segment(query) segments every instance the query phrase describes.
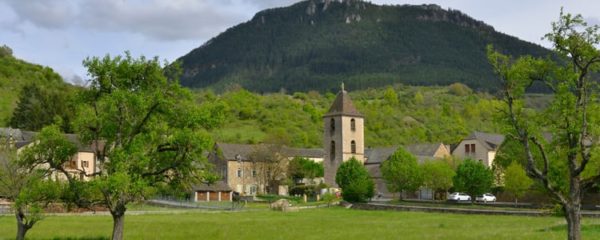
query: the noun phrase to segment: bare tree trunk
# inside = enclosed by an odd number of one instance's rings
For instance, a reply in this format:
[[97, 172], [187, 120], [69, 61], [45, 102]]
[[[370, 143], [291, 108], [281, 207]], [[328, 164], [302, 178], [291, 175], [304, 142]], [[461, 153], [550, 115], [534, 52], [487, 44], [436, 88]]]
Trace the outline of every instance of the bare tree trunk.
[[31, 227], [32, 226], [28, 226], [24, 221], [24, 214], [21, 209], [17, 209], [15, 214], [17, 222], [17, 234], [16, 239], [19, 240], [24, 240], [27, 232]]
[[568, 237], [569, 240], [580, 240], [581, 238], [581, 218], [580, 205], [570, 206], [568, 205], [570, 204], [563, 204], [564, 211], [565, 213], [565, 217], [567, 221]]
[[122, 209], [118, 207], [118, 210], [114, 211], [110, 211], [113, 218], [113, 227], [112, 240], [122, 240], [123, 238], [124, 231], [125, 211], [123, 206]]

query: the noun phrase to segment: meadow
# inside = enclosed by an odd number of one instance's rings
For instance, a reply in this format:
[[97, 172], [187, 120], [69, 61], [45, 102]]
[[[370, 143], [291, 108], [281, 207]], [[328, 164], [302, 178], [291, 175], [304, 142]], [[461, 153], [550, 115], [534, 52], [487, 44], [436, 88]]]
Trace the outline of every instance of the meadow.
[[[126, 216], [125, 239], [344, 239], [486, 239], [564, 239], [566, 235], [564, 219], [559, 217], [531, 217], [475, 215], [408, 212], [366, 211], [333, 207], [331, 208], [310, 209], [287, 213], [264, 210], [237, 212], [192, 212], [179, 210], [168, 212], [159, 211], [137, 215], [131, 214]], [[108, 215], [71, 215], [67, 216], [48, 216], [28, 233], [28, 239], [76, 239], [81, 240], [108, 239], [112, 228], [112, 218]], [[0, 216], [0, 239], [9, 239], [14, 237], [16, 230], [15, 221], [12, 215]], [[583, 235], [584, 239], [600, 239], [600, 219], [589, 219], [584, 219]]]

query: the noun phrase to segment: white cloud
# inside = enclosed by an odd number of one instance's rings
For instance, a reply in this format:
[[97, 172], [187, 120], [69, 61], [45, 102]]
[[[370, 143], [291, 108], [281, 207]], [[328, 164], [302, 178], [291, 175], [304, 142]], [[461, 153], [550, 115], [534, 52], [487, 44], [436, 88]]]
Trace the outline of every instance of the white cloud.
[[28, 21], [35, 25], [37, 25], [46, 28], [60, 28], [69, 24], [73, 17], [74, 11], [72, 4], [66, 1], [52, 0], [30, 0], [26, 1], [18, 0], [8, 0], [7, 4], [11, 7], [18, 17], [20, 21]]

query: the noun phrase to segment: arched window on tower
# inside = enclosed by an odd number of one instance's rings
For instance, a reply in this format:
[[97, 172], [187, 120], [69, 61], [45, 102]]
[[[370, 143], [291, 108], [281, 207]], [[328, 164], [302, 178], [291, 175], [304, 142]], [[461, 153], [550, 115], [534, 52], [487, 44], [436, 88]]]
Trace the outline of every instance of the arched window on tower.
[[351, 142], [351, 152], [352, 154], [356, 154], [356, 143], [353, 139]]
[[333, 118], [331, 118], [330, 123], [330, 133], [331, 133], [333, 134], [335, 130], [335, 119]]
[[356, 125], [355, 120], [353, 117], [350, 122], [352, 132], [353, 131], [357, 130], [356, 129]]
[[335, 151], [336, 153], [335, 146], [335, 141], [331, 141], [330, 152], [330, 159], [332, 162], [335, 158]]

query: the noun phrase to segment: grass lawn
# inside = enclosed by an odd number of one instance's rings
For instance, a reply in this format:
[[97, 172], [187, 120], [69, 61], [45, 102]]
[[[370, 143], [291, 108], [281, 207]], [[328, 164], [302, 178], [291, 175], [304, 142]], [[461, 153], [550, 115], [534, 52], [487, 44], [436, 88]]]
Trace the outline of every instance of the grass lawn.
[[[298, 212], [286, 213], [270, 211], [236, 212], [198, 212], [175, 214], [130, 215], [126, 217], [125, 239], [344, 239], [450, 239], [565, 239], [564, 219], [554, 217], [528, 217], [444, 214], [432, 213], [371, 211], [352, 210], [336, 207], [327, 209], [309, 209]], [[112, 221], [110, 216], [96, 216], [79, 215], [75, 216], [49, 216], [33, 228], [28, 234], [29, 239], [106, 239], [110, 235]], [[13, 238], [16, 230], [14, 216], [0, 216], [0, 238]], [[584, 239], [600, 239], [600, 219], [584, 219]]]

